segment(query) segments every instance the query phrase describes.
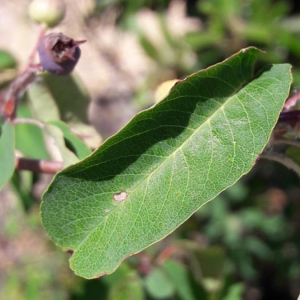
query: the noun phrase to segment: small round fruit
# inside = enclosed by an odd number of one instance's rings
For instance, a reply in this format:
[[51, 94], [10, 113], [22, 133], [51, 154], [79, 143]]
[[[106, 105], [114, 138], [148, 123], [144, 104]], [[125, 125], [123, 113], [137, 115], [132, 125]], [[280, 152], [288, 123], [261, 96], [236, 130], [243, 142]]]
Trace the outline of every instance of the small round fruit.
[[60, 23], [63, 19], [65, 15], [66, 10], [66, 6], [64, 2], [61, 0], [33, 0], [30, 5], [29, 8], [29, 14], [30, 18], [39, 23], [41, 23], [45, 24], [49, 27], [53, 27]]
[[41, 65], [44, 70], [57, 75], [66, 75], [70, 73], [74, 68], [80, 57], [81, 52], [78, 46], [86, 41], [75, 41], [71, 38], [60, 33], [52, 33], [43, 37], [39, 44], [38, 49], [40, 60]]

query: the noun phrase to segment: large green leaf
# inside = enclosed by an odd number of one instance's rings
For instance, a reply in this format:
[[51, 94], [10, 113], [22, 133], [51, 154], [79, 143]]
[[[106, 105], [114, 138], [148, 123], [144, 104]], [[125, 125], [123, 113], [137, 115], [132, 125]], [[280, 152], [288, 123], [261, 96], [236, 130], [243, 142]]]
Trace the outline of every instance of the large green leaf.
[[15, 158], [14, 154], [15, 140], [15, 136], [14, 129], [13, 125], [10, 122], [6, 122], [1, 128], [0, 126], [0, 190], [2, 189], [5, 184], [9, 181], [12, 176], [14, 172], [15, 166]]
[[270, 65], [253, 78], [254, 61], [260, 52], [253, 47], [243, 50], [221, 63], [192, 75], [176, 85], [165, 99], [153, 107], [139, 114], [117, 134], [109, 139], [96, 151], [83, 161], [64, 170], [58, 174], [44, 195], [42, 206], [42, 221], [49, 235], [55, 243], [65, 250], [72, 249], [74, 253], [70, 259], [71, 268], [80, 276], [91, 278], [113, 272], [123, 259], [162, 239], [186, 220], [199, 208], [235, 182], [252, 168], [258, 155], [262, 152], [269, 138], [288, 93], [291, 82], [290, 65]]

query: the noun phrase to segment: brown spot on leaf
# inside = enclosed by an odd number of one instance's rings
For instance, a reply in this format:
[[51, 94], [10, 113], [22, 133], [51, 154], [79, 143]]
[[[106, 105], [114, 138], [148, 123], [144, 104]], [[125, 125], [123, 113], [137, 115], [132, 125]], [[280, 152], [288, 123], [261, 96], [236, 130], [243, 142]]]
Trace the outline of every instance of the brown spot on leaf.
[[114, 194], [113, 199], [118, 202], [121, 202], [125, 200], [128, 196], [127, 192], [123, 191], [122, 192], [116, 193]]

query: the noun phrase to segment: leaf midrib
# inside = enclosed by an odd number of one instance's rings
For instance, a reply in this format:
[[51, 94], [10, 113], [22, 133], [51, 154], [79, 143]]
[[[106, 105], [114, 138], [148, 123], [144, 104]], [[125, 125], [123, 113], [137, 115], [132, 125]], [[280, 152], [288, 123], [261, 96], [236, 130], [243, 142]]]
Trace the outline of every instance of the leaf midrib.
[[[228, 97], [226, 101], [221, 105], [197, 128], [194, 131], [191, 135], [187, 137], [187, 139], [183, 141], [181, 145], [174, 150], [170, 155], [166, 156], [164, 160], [150, 173], [132, 190], [129, 192], [131, 192], [126, 200], [126, 202], [128, 202], [133, 194], [137, 189], [140, 186], [146, 181], [149, 181], [153, 174], [155, 174], [157, 170], [158, 170], [173, 156], [180, 150], [180, 152], [182, 148], [188, 141], [189, 143], [190, 139], [206, 125], [209, 124], [210, 120], [217, 114], [222, 110], [225, 109], [223, 108], [236, 97], [238, 92], [240, 91], [250, 83], [251, 83], [253, 79], [252, 77], [249, 81], [245, 81], [240, 84]], [[117, 209], [121, 205], [118, 205], [110, 211], [110, 214], [102, 218], [101, 222], [97, 223], [91, 230], [83, 240], [75, 247], [74, 252], [80, 248], [89, 237], [98, 227], [100, 225]], [[102, 254], [105, 249], [106, 248], [104, 248], [101, 254]], [[102, 193], [97, 194], [101, 196]]]

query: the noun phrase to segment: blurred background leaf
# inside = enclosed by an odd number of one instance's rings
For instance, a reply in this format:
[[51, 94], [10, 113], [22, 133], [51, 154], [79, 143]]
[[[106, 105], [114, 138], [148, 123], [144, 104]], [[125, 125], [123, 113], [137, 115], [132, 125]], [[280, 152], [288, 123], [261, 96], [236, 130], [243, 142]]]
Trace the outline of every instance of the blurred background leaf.
[[[89, 40], [82, 49], [82, 56], [73, 75], [66, 77], [42, 76], [47, 95], [37, 94], [35, 101], [40, 101], [37, 106], [30, 104], [29, 92], [23, 100], [17, 115], [21, 118], [36, 118], [42, 122], [62, 120], [68, 125], [69, 130], [85, 142], [92, 150], [98, 147], [106, 133], [113, 134], [121, 127], [138, 111], [154, 104], [154, 93], [162, 82], [176, 78], [182, 79], [193, 72], [222, 60], [241, 48], [254, 45], [268, 52], [262, 55], [258, 64], [288, 62], [293, 65], [294, 86], [291, 93], [299, 92], [300, 80], [300, 8], [298, 0], [194, 0], [190, 1], [152, 0], [131, 1], [119, 0], [89, 0], [81, 1], [65, 0], [68, 7], [66, 19], [55, 31], [61, 31], [75, 38]], [[217, 247], [223, 249], [225, 256], [220, 273], [222, 288], [218, 293], [209, 294], [195, 278], [189, 263], [187, 251], [172, 254], [165, 264], [175, 264], [176, 273], [168, 274], [165, 265], [159, 266], [168, 278], [166, 285], [172, 284], [174, 289], [169, 299], [176, 300], [191, 297], [190, 290], [196, 299], [254, 300], [277, 299], [293, 300], [298, 297], [300, 289], [300, 226], [299, 179], [291, 172], [279, 165], [261, 160], [248, 175], [194, 215], [169, 238], [147, 250], [146, 270], [158, 267], [157, 256], [170, 244], [176, 246], [180, 240], [192, 241], [199, 251], [208, 251]], [[114, 279], [113, 275], [90, 281], [81, 280], [74, 276], [66, 263], [66, 255], [55, 249], [45, 236], [40, 224], [38, 209], [41, 194], [52, 179], [48, 176], [18, 172], [13, 175], [11, 182], [0, 194], [0, 289], [6, 300], [59, 299], [83, 300], [108, 299], [114, 285], [123, 287], [121, 282], [130, 274], [121, 270], [116, 272], [120, 279]], [[27, 7], [30, 0], [1, 0], [0, 13], [0, 88], [6, 86], [26, 64], [38, 33], [38, 28], [28, 20]], [[40, 128], [30, 124], [16, 124], [16, 148], [26, 157], [49, 159], [50, 155], [45, 139]], [[147, 275], [140, 271], [140, 260], [132, 257], [127, 268], [138, 272], [138, 276], [143, 280]], [[288, 149], [288, 153], [295, 161], [299, 155], [298, 149]], [[65, 146], [78, 155], [61, 130]], [[143, 285], [147, 300], [152, 298]], [[182, 285], [177, 284], [176, 274], [182, 281]]]
[[15, 135], [14, 128], [11, 122], [7, 121], [0, 128], [0, 191], [4, 186], [10, 179], [13, 174], [15, 167], [15, 156], [14, 152], [15, 146]]
[[[15, 125], [16, 137], [16, 148], [25, 156], [30, 158], [39, 159], [50, 159], [50, 156], [47, 151], [43, 135], [43, 130], [39, 127], [33, 124], [20, 123]], [[17, 113], [17, 118], [32, 118], [32, 113], [27, 105], [23, 104], [19, 106]]]
[[87, 109], [89, 102], [89, 96], [86, 89], [81, 81], [78, 76], [74, 75], [69, 75], [60, 77], [52, 74], [43, 74], [43, 80], [48, 89], [56, 103], [60, 112], [62, 120], [68, 123], [74, 123], [78, 122], [87, 123]]
[[76, 154], [79, 159], [82, 159], [89, 155], [91, 152], [87, 145], [76, 135], [72, 132], [68, 126], [68, 125], [61, 121], [53, 121], [48, 124], [58, 127], [62, 132], [66, 141], [69, 143], [69, 148], [72, 148], [73, 152]]
[[175, 291], [175, 287], [172, 283], [172, 282], [163, 271], [159, 268], [153, 268], [151, 272], [148, 275], [145, 280], [145, 286], [149, 294], [155, 299], [163, 299], [171, 297], [174, 293]]
[[0, 72], [6, 69], [12, 69], [16, 68], [17, 64], [16, 60], [15, 59], [10, 53], [0, 49]]

